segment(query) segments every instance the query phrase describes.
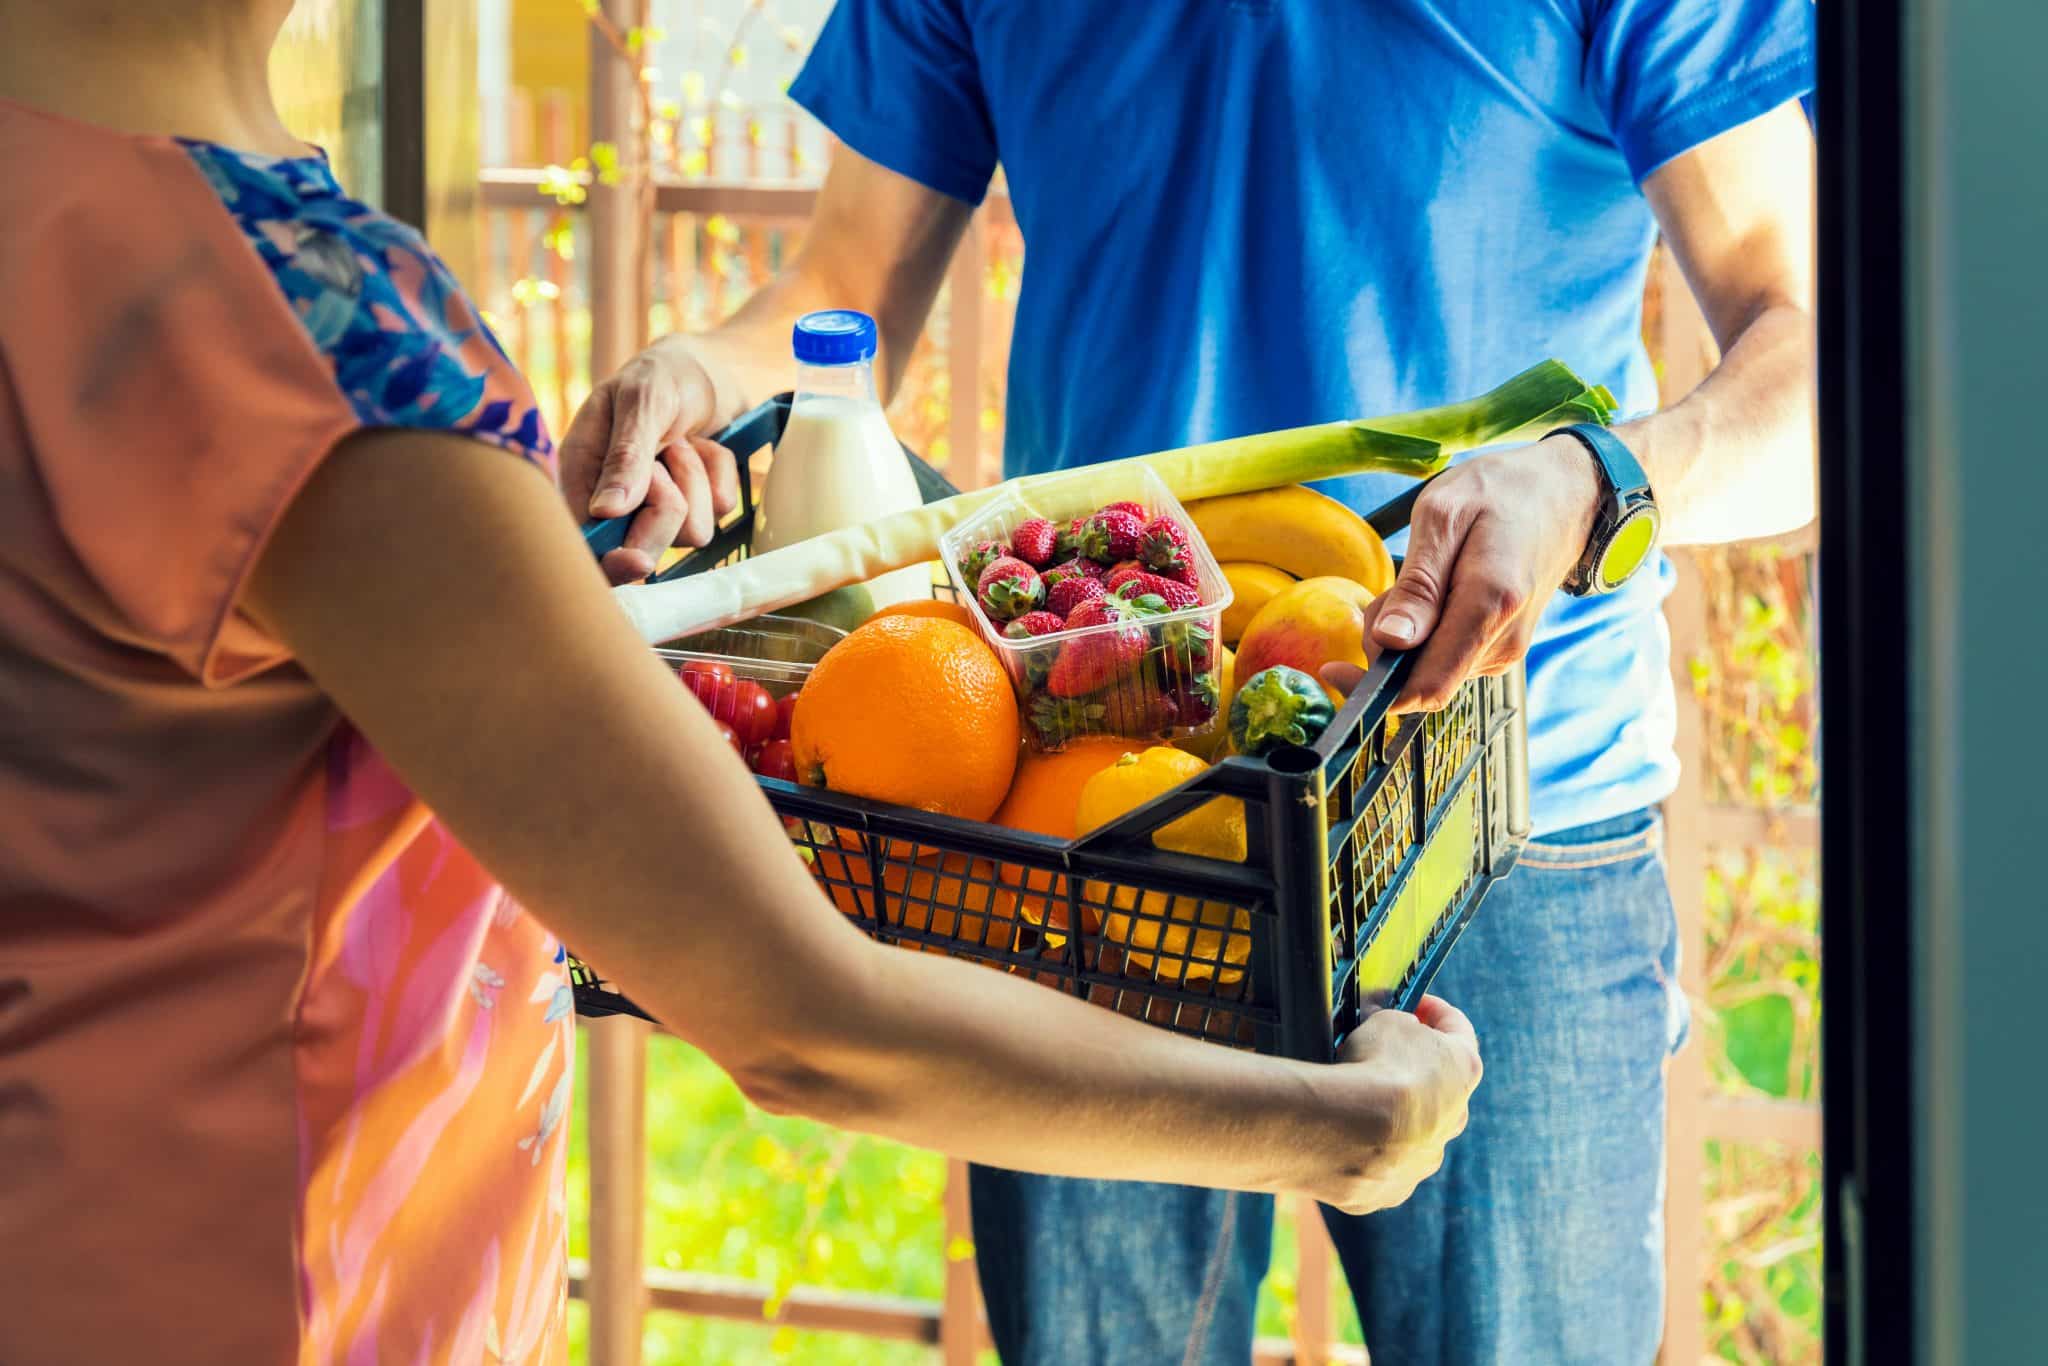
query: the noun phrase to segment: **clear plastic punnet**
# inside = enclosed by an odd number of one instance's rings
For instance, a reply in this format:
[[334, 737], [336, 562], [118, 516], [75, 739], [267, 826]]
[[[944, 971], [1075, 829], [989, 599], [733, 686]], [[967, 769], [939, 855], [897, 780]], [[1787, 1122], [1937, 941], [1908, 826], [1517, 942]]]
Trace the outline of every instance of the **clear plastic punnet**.
[[[1232, 600], [1231, 586], [1181, 505], [1156, 475], [1140, 466], [1106, 480], [1103, 471], [1078, 470], [1071, 477], [1035, 484], [1029, 494], [1008, 491], [941, 540], [942, 556], [956, 591], [1006, 668], [1017, 692], [1026, 740], [1040, 752], [1054, 752], [1084, 735], [1167, 741], [1206, 732], [1226, 722], [1220, 617]], [[1115, 621], [1018, 639], [985, 612], [961, 567], [964, 555], [985, 542], [1009, 543], [1018, 525], [1042, 517], [1060, 528], [1121, 500], [1143, 506], [1146, 519], [1169, 516], [1185, 531], [1193, 550], [1200, 603], [1178, 610], [1126, 613]]]

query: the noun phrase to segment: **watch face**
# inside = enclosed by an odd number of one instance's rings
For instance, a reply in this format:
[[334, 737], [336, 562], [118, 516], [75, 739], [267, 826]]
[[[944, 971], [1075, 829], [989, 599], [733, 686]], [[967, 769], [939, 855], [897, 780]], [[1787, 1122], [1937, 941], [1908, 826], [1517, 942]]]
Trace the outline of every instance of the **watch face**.
[[1602, 552], [1597, 569], [1598, 580], [1607, 589], [1618, 587], [1629, 579], [1647, 560], [1655, 543], [1659, 523], [1653, 507], [1640, 507], [1627, 515]]

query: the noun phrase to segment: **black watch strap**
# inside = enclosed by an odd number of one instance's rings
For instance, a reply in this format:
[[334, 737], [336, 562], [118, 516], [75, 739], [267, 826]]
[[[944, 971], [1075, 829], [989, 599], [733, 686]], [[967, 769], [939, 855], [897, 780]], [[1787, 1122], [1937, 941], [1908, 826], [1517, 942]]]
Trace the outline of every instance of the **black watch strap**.
[[1618, 588], [1648, 561], [1657, 541], [1659, 518], [1647, 476], [1629, 447], [1608, 428], [1594, 424], [1575, 424], [1553, 430], [1548, 436], [1568, 436], [1587, 448], [1602, 482], [1601, 501], [1585, 551], [1562, 586], [1575, 597], [1602, 594]]

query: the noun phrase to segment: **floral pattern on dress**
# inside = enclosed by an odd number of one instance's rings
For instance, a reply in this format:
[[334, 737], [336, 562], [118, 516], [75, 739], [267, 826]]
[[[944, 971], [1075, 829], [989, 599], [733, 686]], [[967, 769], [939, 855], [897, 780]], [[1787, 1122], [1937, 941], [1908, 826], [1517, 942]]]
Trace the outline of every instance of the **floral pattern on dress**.
[[317, 348], [329, 359], [339, 387], [365, 426], [425, 428], [463, 433], [550, 463], [553, 448], [531, 394], [524, 389], [504, 352], [448, 270], [415, 230], [346, 195], [322, 157], [266, 158], [200, 142], [181, 143], [265, 264]]

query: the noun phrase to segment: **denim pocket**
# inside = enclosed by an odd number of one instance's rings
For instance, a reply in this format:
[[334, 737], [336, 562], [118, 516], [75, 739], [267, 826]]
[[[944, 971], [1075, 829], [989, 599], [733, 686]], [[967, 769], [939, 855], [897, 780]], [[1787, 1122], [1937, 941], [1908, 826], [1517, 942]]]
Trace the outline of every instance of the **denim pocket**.
[[1661, 817], [1656, 811], [1647, 809], [1629, 815], [1553, 833], [1529, 841], [1519, 859], [1519, 866], [1560, 871], [1580, 871], [1615, 866], [1661, 854], [1664, 834]]
[[[1679, 983], [1681, 947], [1663, 859], [1663, 823], [1659, 810], [1652, 807], [1616, 818], [1550, 834], [1529, 842], [1517, 863], [1517, 874], [1532, 869], [1549, 875], [1528, 884], [1535, 904], [1558, 909], [1570, 905], [1573, 925], [1598, 928], [1569, 942], [1564, 951], [1572, 969], [1586, 975], [1583, 980], [1620, 980], [1647, 971], [1662, 997], [1665, 1055], [1675, 1053], [1689, 1035], [1690, 1005]], [[1552, 975], [1566, 981], [1562, 966]]]

